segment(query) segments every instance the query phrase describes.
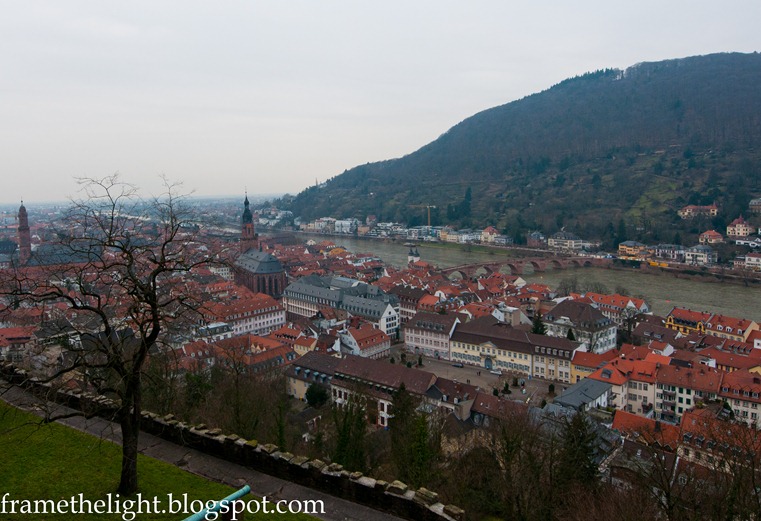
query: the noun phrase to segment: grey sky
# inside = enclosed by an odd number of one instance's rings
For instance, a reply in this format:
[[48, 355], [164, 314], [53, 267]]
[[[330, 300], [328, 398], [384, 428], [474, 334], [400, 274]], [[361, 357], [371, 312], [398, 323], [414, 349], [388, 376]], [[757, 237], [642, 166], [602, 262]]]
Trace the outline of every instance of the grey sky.
[[0, 0], [0, 169], [3, 181], [0, 202], [60, 200], [76, 193], [75, 176], [102, 176], [116, 171], [148, 192], [155, 191], [159, 174], [181, 181], [198, 195], [235, 195], [247, 188], [250, 193], [295, 192], [359, 164], [406, 155], [429, 142], [456, 123], [477, 112], [543, 90], [568, 77], [606, 67], [622, 68], [641, 62], [726, 51], [761, 52], [761, 1], [581, 1], [387, 1], [381, 2], [325, 0], [251, 1], [135, 1], [131, 2]]

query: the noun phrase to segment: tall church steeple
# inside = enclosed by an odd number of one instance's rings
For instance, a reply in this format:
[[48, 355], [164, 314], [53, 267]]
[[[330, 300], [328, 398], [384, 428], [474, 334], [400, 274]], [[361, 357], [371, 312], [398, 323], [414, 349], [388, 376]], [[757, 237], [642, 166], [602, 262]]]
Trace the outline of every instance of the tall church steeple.
[[240, 244], [240, 250], [242, 254], [249, 250], [258, 246], [258, 239], [255, 231], [252, 214], [249, 207], [250, 204], [246, 193], [244, 204], [244, 209], [241, 220], [242, 224]]
[[29, 260], [31, 256], [31, 245], [30, 228], [29, 228], [27, 211], [22, 199], [18, 214], [18, 229], [19, 251], [19, 260], [21, 265], [25, 265]]

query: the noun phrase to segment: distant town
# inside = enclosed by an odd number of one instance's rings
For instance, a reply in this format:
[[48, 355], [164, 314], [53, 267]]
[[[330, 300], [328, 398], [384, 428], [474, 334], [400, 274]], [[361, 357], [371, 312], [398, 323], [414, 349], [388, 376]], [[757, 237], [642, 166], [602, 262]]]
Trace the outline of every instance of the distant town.
[[[307, 223], [278, 208], [253, 208], [247, 197], [232, 204], [203, 203], [178, 238], [190, 259], [213, 250], [223, 252], [224, 263], [203, 263], [173, 275], [172, 289], [198, 299], [194, 318], [177, 329], [169, 328], [149, 356], [167, 361], [164, 378], [174, 381], [185, 411], [176, 410], [173, 402], [160, 412], [229, 429], [264, 442], [288, 444], [283, 450], [338, 461], [349, 470], [356, 461], [324, 448], [332, 435], [330, 404], [340, 409], [362, 402], [367, 435], [393, 431], [397, 393], [410, 393], [421, 417], [444, 419], [440, 443], [430, 465], [445, 471], [447, 458], [490, 442], [487, 433], [519, 414], [530, 414], [546, 437], [562, 428], [564, 419], [583, 413], [590, 423], [590, 442], [595, 477], [624, 490], [635, 488], [651, 465], [662, 465], [672, 481], [708, 480], [701, 472], [728, 473], [735, 458], [757, 459], [760, 453], [739, 446], [739, 429], [754, 432], [761, 427], [761, 325], [754, 320], [675, 305], [664, 317], [653, 314], [646, 297], [530, 283], [520, 276], [521, 263], [585, 266], [635, 262], [658, 268], [713, 271], [753, 279], [761, 273], [761, 199], [752, 200], [748, 209], [749, 221], [740, 215], [724, 230], [704, 230], [697, 245], [620, 243], [616, 251], [600, 251], [601, 243], [564, 230], [550, 235], [529, 232], [522, 257], [469, 266], [437, 267], [419, 256], [418, 244], [433, 242], [508, 248], [515, 242], [491, 226], [478, 230], [436, 226], [409, 227], [368, 217], [363, 221], [325, 217]], [[15, 301], [5, 292], [5, 311], [0, 318], [0, 361], [75, 389], [92, 390], [84, 373], [66, 370], [72, 345], [83, 350], [89, 335], [99, 335], [64, 298], [36, 305]], [[55, 286], [76, 285], [72, 274], [92, 261], [61, 250], [60, 208], [28, 210], [23, 203], [15, 212], [0, 214], [0, 271], [29, 278], [62, 274]], [[294, 436], [264, 439], [273, 433], [248, 424], [223, 423], [224, 414], [202, 418], [203, 400], [214, 393], [213, 371], [236, 371], [247, 378], [281, 377]], [[351, 252], [341, 246], [341, 236], [398, 240], [408, 251], [407, 266], [391, 266], [371, 252]], [[132, 310], [118, 301], [111, 310], [115, 327], [130, 330]], [[713, 206], [687, 206], [678, 211], [683, 220], [711, 214], [718, 209]], [[715, 246], [729, 243], [737, 254], [721, 266]], [[399, 468], [383, 461], [375, 466], [390, 482]], [[155, 238], [148, 233], [129, 235], [129, 241], [150, 243]], [[415, 486], [432, 485], [413, 475], [406, 480]], [[79, 241], [87, 230], [67, 229]], [[313, 397], [318, 389], [324, 393], [323, 403]], [[447, 495], [447, 479], [437, 481]], [[653, 462], [653, 453], [669, 456]], [[207, 408], [225, 409], [222, 401]]]

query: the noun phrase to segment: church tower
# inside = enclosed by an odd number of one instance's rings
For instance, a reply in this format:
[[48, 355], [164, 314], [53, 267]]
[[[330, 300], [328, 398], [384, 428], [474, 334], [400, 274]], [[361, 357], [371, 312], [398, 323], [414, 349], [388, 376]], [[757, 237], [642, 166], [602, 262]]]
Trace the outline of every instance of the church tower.
[[246, 194], [244, 205], [244, 210], [242, 216], [242, 226], [240, 242], [240, 252], [244, 253], [247, 251], [258, 247], [258, 238], [254, 228], [253, 217], [249, 207], [249, 201]]
[[30, 228], [29, 228], [27, 211], [22, 200], [18, 215], [18, 229], [19, 251], [19, 260], [21, 265], [25, 265], [29, 260], [31, 256], [31, 245]]

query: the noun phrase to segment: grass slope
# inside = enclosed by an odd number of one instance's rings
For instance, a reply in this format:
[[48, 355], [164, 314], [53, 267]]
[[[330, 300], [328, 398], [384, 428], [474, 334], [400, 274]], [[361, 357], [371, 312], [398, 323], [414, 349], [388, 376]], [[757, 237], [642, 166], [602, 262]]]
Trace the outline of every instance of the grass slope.
[[[85, 498], [93, 501], [106, 498], [110, 492], [114, 498], [119, 478], [121, 450], [118, 445], [58, 424], [40, 425], [37, 417], [0, 402], [0, 499], [8, 492], [8, 499], [42, 499], [58, 501], [83, 494]], [[166, 463], [141, 455], [139, 460], [140, 492], [143, 498], [160, 498], [162, 508], [168, 508], [168, 493], [179, 499], [186, 493], [189, 500], [218, 500], [231, 494], [235, 490], [227, 486], [211, 482]], [[89, 515], [60, 514], [43, 516], [32, 514], [10, 514], [6, 512], [0, 516], [4, 521], [77, 520], [113, 520], [130, 519], [117, 514]], [[136, 515], [138, 520], [183, 520], [185, 514], [166, 514]], [[305, 520], [314, 518], [304, 515], [275, 515], [280, 520]], [[246, 513], [245, 519], [263, 519], [273, 517]]]

